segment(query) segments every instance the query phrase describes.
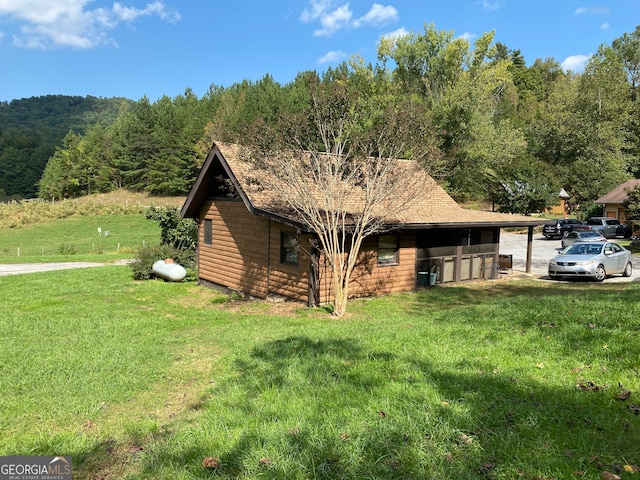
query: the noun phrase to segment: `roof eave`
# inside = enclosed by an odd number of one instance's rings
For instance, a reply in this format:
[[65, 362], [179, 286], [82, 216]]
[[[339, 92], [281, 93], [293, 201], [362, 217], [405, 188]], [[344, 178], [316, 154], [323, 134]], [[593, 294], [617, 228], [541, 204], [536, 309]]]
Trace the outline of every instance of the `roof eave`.
[[420, 223], [414, 223], [401, 225], [403, 229], [419, 230], [420, 229], [442, 229], [463, 228], [467, 228], [471, 227], [475, 228], [486, 227], [502, 228], [517, 227], [533, 227], [545, 224], [542, 219], [528, 221], [524, 220], [520, 221], [479, 221], [457, 222]]

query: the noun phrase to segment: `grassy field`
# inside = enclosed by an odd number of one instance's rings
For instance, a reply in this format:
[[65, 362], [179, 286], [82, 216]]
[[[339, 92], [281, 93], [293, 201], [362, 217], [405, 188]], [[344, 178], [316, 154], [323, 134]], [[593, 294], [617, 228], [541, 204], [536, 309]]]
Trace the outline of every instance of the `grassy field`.
[[57, 261], [90, 261], [107, 262], [123, 258], [132, 258], [139, 247], [145, 244], [157, 245], [160, 240], [160, 229], [157, 222], [147, 220], [142, 212], [137, 214], [119, 215], [74, 216], [47, 223], [32, 225], [16, 229], [0, 229], [0, 263], [48, 262]]
[[160, 240], [160, 229], [157, 222], [146, 220], [145, 214], [149, 206], [180, 208], [184, 201], [184, 197], [153, 197], [146, 194], [119, 190], [113, 192], [54, 202], [39, 201], [0, 203], [0, 263], [52, 262], [65, 261], [87, 261], [106, 262], [131, 257], [144, 244], [157, 244]]
[[190, 283], [134, 282], [127, 266], [105, 267], [0, 278], [0, 455], [73, 455], [75, 479], [207, 479], [211, 478], [324, 479], [601, 479], [604, 471], [632, 479], [640, 462], [640, 287], [636, 284], [551, 283], [531, 280], [494, 281], [351, 302], [349, 316], [336, 321], [324, 309], [307, 309], [293, 303], [236, 302]]

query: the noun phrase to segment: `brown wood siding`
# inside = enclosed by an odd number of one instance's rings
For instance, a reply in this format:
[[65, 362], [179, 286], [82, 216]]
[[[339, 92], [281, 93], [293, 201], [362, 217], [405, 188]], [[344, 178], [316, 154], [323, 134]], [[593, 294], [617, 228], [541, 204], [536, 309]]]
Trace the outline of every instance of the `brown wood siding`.
[[204, 222], [200, 222], [199, 233], [199, 278], [264, 299], [268, 292], [268, 266], [267, 262], [268, 246], [268, 220], [251, 214], [241, 201], [226, 200], [209, 201], [204, 204], [200, 218], [212, 219], [212, 245], [204, 245]]
[[308, 302], [308, 299], [310, 259], [308, 254], [309, 246], [309, 235], [300, 235], [299, 239], [298, 267], [281, 263], [281, 233], [284, 232], [296, 233], [296, 229], [277, 222], [271, 221], [270, 263], [271, 265], [269, 287], [270, 293], [283, 296], [303, 302]]
[[398, 264], [390, 265], [378, 265], [378, 237], [376, 236], [365, 239], [363, 243], [359, 257], [359, 264], [353, 272], [350, 296], [357, 297], [365, 297], [414, 290], [416, 285], [416, 258], [415, 237], [414, 233], [401, 233], [399, 237]]
[[306, 247], [299, 252], [299, 261], [297, 267], [280, 263], [281, 232], [296, 232], [294, 228], [249, 213], [242, 201], [224, 200], [208, 201], [203, 207], [201, 219], [212, 219], [212, 245], [204, 245], [204, 222], [201, 222], [199, 230], [199, 277], [204, 280], [260, 298], [265, 298], [271, 293], [303, 302], [308, 302], [308, 280], [310, 260], [308, 254], [304, 251], [309, 243], [309, 236], [300, 237], [300, 245]]
[[[280, 262], [281, 232], [295, 232], [294, 228], [265, 218], [250, 214], [242, 202], [228, 199], [205, 202], [200, 218], [212, 220], [212, 245], [204, 245], [204, 222], [200, 222], [198, 259], [199, 277], [204, 280], [263, 299], [272, 293], [303, 302], [309, 302], [309, 274], [311, 261], [308, 254], [310, 235], [301, 235], [298, 266], [284, 264]], [[350, 297], [363, 297], [414, 290], [416, 285], [416, 236], [410, 232], [403, 232], [399, 237], [398, 263], [393, 265], [377, 265], [378, 236], [368, 238], [363, 243], [357, 265], [352, 275], [350, 285]], [[332, 301], [331, 273], [326, 263], [321, 260], [320, 269], [320, 303], [328, 303]]]
[[[416, 238], [413, 232], [402, 232], [399, 236], [398, 264], [389, 265], [378, 265], [378, 236], [366, 238], [362, 245], [357, 264], [350, 279], [350, 297], [367, 297], [398, 292], [411, 291], [416, 288]], [[333, 301], [332, 295], [331, 274], [328, 264], [324, 261], [321, 270], [321, 290], [320, 295], [322, 303], [329, 303]]]

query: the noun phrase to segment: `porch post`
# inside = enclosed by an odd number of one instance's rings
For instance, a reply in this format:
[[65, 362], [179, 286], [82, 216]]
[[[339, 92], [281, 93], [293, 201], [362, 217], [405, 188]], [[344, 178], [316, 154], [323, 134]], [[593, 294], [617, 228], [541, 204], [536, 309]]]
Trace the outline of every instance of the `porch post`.
[[533, 238], [533, 226], [529, 226], [527, 234], [527, 244], [526, 267], [526, 273], [531, 273], [532, 256]]

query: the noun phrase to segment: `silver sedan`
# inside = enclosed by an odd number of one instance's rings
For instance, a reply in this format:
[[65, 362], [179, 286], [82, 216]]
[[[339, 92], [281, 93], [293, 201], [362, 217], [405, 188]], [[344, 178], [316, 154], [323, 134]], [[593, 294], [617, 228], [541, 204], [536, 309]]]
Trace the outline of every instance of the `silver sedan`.
[[600, 241], [604, 242], [607, 240], [599, 231], [589, 230], [579, 231], [581, 230], [575, 230], [568, 233], [562, 238], [561, 243], [562, 249], [563, 249], [574, 243], [578, 242], [589, 241]]
[[620, 274], [628, 278], [632, 273], [632, 254], [616, 242], [607, 241], [605, 242], [577, 242], [565, 249], [550, 261], [548, 269], [548, 274], [551, 279], [557, 279], [561, 277], [582, 277], [591, 278], [599, 282], [603, 281], [608, 275]]

